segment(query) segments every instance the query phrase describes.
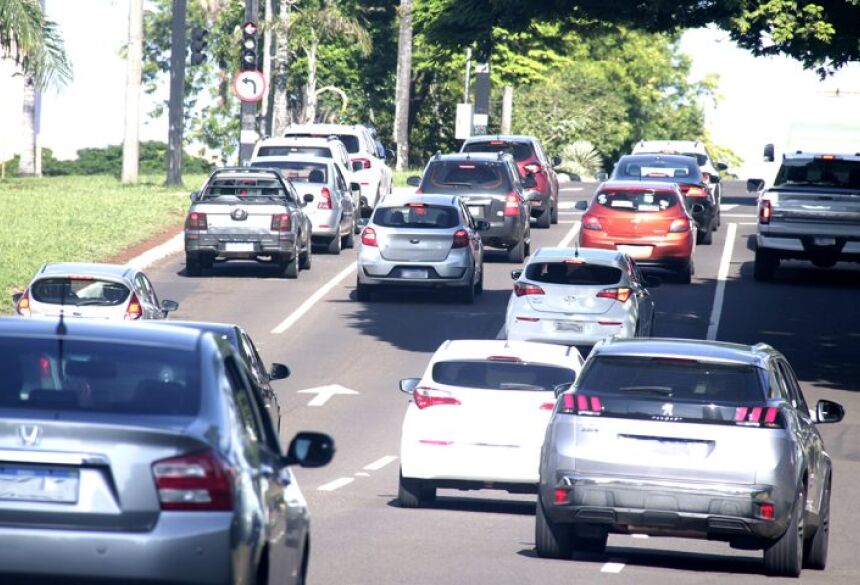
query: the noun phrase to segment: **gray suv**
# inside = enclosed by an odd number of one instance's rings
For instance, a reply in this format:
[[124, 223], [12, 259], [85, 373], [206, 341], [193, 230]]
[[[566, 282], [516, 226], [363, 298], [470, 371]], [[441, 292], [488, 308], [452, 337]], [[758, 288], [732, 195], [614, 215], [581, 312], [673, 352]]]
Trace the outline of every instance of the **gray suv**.
[[813, 409], [808, 408], [792, 368], [781, 354], [768, 345], [747, 346], [715, 342], [652, 339], [609, 342], [595, 346], [572, 389], [560, 393], [547, 429], [541, 457], [539, 494], [536, 518], [536, 550], [540, 557], [562, 558], [576, 551], [601, 552], [605, 547], [608, 533], [638, 533], [725, 541], [735, 548], [764, 550], [764, 570], [772, 575], [799, 576], [802, 567], [824, 569], [827, 560], [832, 464], [815, 424], [841, 421], [845, 413], [839, 404], [821, 399]]

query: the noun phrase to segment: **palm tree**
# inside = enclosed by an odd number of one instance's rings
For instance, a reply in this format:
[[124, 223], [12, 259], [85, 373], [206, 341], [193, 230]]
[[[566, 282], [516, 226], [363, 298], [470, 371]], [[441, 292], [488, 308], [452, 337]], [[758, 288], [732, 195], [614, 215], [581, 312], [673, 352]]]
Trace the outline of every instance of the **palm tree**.
[[0, 0], [0, 58], [11, 58], [19, 67], [24, 78], [23, 129], [24, 146], [20, 156], [19, 173], [23, 176], [34, 176], [38, 175], [36, 145], [36, 102], [37, 91], [48, 87], [62, 85], [72, 79], [71, 67], [64, 49], [62, 40], [55, 23], [46, 17], [41, 3], [36, 0]]
[[396, 170], [405, 171], [408, 167], [408, 154], [409, 150], [408, 139], [409, 134], [408, 129], [412, 59], [412, 0], [400, 0], [400, 15], [396, 85], [395, 98], [395, 112], [393, 137], [397, 147]]

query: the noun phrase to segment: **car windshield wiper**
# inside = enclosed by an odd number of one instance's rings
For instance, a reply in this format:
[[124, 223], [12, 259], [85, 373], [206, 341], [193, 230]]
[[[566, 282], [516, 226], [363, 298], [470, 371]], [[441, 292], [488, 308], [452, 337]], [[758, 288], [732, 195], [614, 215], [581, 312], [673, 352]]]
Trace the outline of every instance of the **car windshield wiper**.
[[671, 397], [673, 393], [673, 388], [661, 386], [634, 386], [630, 387], [623, 387], [618, 389], [625, 393], [644, 394], [665, 397]]

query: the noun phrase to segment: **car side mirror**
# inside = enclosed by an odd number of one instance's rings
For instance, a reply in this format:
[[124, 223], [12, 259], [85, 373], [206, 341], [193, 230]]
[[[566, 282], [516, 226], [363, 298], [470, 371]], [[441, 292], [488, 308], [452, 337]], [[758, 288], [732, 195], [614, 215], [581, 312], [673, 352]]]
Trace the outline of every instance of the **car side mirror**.
[[359, 183], [355, 182], [351, 182], [350, 185], [350, 191], [355, 192], [361, 192], [361, 187]]
[[584, 201], [579, 201], [575, 202], [574, 207], [577, 210], [582, 211], [586, 211], [588, 207], [588, 202], [583, 200]]
[[356, 225], [356, 226], [359, 231], [364, 229], [369, 223], [369, 218], [367, 217], [362, 217], [357, 220]]
[[491, 227], [490, 221], [482, 220], [476, 220], [475, 222], [476, 230], [479, 232], [488, 231]]
[[551, 163], [553, 167], [557, 167], [562, 164], [562, 160], [561, 157], [556, 155], [552, 157], [551, 162]]
[[837, 403], [829, 400], [819, 400], [816, 405], [816, 423], [838, 423], [844, 418], [845, 412], [844, 407]]
[[17, 305], [23, 295], [23, 293], [21, 292], [17, 292], [12, 294], [12, 300], [13, 304]]
[[353, 161], [351, 164], [351, 168], [353, 172], [363, 171], [364, 167], [364, 163], [361, 161]]
[[718, 171], [727, 171], [729, 167], [726, 163], [722, 162], [718, 162], [715, 166]]
[[763, 150], [763, 158], [765, 162], [773, 162], [775, 159], [775, 151], [774, 144], [766, 144]]
[[283, 466], [297, 465], [308, 468], [315, 468], [327, 465], [333, 458], [335, 451], [335, 444], [333, 438], [326, 434], [314, 432], [301, 432], [296, 434], [290, 443], [287, 454], [282, 460]]
[[422, 177], [416, 176], [409, 176], [406, 181], [407, 185], [412, 187], [416, 187], [416, 188], [420, 186], [421, 178]]
[[420, 378], [407, 378], [401, 380], [399, 385], [400, 391], [408, 394], [412, 394], [420, 382]]
[[751, 193], [763, 191], [766, 182], [762, 179], [758, 179], [752, 178], [747, 180], [746, 185], [746, 190]]
[[518, 280], [521, 276], [524, 270], [520, 269], [515, 269], [511, 271], [511, 278], [514, 280]]
[[691, 206], [690, 211], [693, 214], [699, 214], [704, 213], [705, 209], [704, 205], [696, 203]]
[[175, 301], [167, 299], [161, 300], [160, 309], [165, 313], [173, 312], [179, 309], [179, 303]]
[[384, 149], [386, 161], [387, 160], [393, 160], [397, 157], [396, 156], [394, 151], [390, 149]]
[[597, 181], [602, 182], [606, 181], [608, 178], [608, 174], [603, 171], [596, 173], [595, 177]]
[[195, 191], [196, 192], [191, 192], [189, 195], [190, 200], [192, 203], [197, 201], [199, 196], [199, 192]]
[[269, 380], [278, 380], [285, 379], [289, 377], [291, 373], [289, 368], [285, 365], [280, 363], [272, 363], [269, 373]]
[[314, 195], [310, 193], [308, 193], [303, 196], [303, 202], [306, 204], [311, 203], [314, 199]]
[[542, 194], [536, 189], [526, 189], [523, 194], [523, 198], [529, 201], [533, 201], [540, 200]]
[[522, 179], [522, 184], [525, 189], [531, 189], [537, 186], [536, 179], [532, 173], [527, 173]]
[[644, 283], [647, 288], [656, 288], [662, 285], [662, 279], [656, 276], [650, 275], [644, 277]]
[[715, 184], [720, 183], [721, 179], [721, 177], [717, 174], [713, 174], [715, 175], [710, 175], [709, 178], [710, 183]]

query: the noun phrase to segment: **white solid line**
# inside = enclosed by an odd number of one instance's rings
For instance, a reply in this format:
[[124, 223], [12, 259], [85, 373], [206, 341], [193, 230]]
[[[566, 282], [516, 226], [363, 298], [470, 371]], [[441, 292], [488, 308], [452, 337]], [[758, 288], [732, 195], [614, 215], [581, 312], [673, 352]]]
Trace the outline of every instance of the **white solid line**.
[[140, 255], [128, 261], [127, 265], [131, 266], [140, 270], [148, 268], [158, 261], [163, 259], [171, 255], [181, 252], [184, 248], [184, 234], [180, 233], [165, 242], [146, 251]]
[[358, 477], [370, 477], [370, 474], [365, 472], [356, 472], [354, 475]]
[[646, 534], [640, 534], [636, 533], [631, 535], [633, 539], [648, 539], [650, 535]]
[[602, 566], [601, 571], [603, 573], [611, 573], [616, 574], [621, 573], [625, 566], [625, 562], [620, 559], [612, 559], [608, 562], [607, 562]]
[[568, 246], [578, 234], [580, 223], [578, 220], [574, 224], [559, 243], [557, 247], [563, 248]]
[[367, 471], [377, 471], [396, 460], [397, 460], [397, 456], [392, 456], [388, 455], [390, 456], [385, 456], [365, 466], [363, 469]]
[[584, 213], [581, 211], [558, 211], [559, 215], [580, 215]]
[[738, 204], [727, 204], [721, 203], [719, 207], [720, 207], [720, 210], [724, 211], [728, 211], [737, 207], [738, 207]]
[[581, 191], [585, 189], [582, 187], [564, 187], [559, 189], [559, 191]]
[[571, 224], [578, 223], [578, 221], [576, 220], [561, 220], [557, 223], [560, 224]]
[[314, 306], [318, 302], [356, 269], [356, 263], [352, 262], [351, 264], [318, 289], [314, 294], [309, 297], [292, 313], [270, 332], [274, 334], [280, 334], [285, 332], [292, 326]]
[[318, 491], [334, 491], [351, 483], [356, 479], [353, 477], [342, 477], [318, 487]]
[[737, 223], [729, 223], [727, 229], [725, 244], [719, 267], [717, 278], [717, 282], [706, 339], [709, 340], [716, 340], [721, 316], [724, 298], [726, 281], [730, 265], [737, 228]]

